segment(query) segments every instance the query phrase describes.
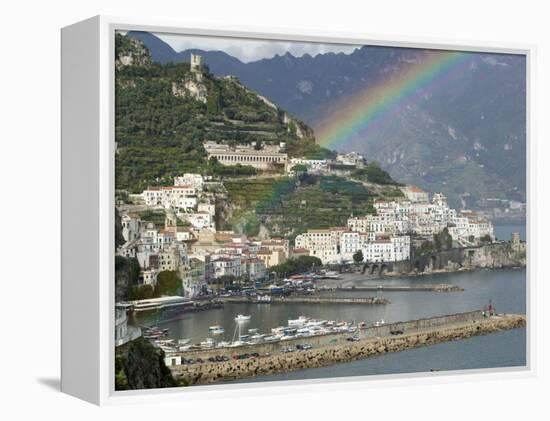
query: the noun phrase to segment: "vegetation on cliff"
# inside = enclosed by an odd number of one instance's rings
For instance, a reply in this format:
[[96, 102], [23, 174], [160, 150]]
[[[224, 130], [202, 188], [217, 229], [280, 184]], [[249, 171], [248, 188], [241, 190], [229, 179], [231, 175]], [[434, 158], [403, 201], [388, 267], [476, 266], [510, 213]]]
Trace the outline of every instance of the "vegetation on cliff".
[[174, 387], [178, 385], [173, 378], [169, 368], [164, 364], [164, 353], [161, 349], [153, 347], [153, 345], [143, 338], [139, 338], [121, 347], [117, 348], [115, 358], [115, 390], [129, 390]]
[[[362, 215], [374, 213], [373, 202], [375, 198], [385, 197], [389, 198], [402, 194], [392, 186], [380, 186], [375, 193], [359, 182], [336, 176], [319, 176], [304, 174], [300, 177], [232, 179], [224, 182], [233, 211], [232, 216], [226, 223], [226, 228], [253, 235], [258, 229], [258, 222], [268, 229], [273, 235], [283, 236], [292, 239], [297, 235], [311, 229], [346, 225], [349, 215]], [[242, 228], [246, 226], [252, 227], [250, 231]]]
[[319, 258], [312, 256], [298, 256], [300, 257], [290, 259], [281, 264], [270, 267], [269, 270], [276, 273], [280, 277], [288, 276], [309, 271], [316, 267], [317, 268], [322, 266], [322, 262]]
[[207, 160], [203, 144], [205, 140], [244, 144], [254, 142], [266, 144], [286, 143], [290, 156], [301, 155], [316, 157], [332, 154], [315, 143], [312, 130], [300, 121], [241, 84], [237, 79], [232, 77], [218, 78], [209, 73], [207, 66], [202, 66], [199, 74], [191, 71], [189, 63], [155, 63], [148, 59], [133, 59], [150, 53], [136, 40], [130, 40], [118, 33], [116, 39], [116, 100], [115, 108], [117, 149], [116, 160], [116, 188], [138, 193], [151, 184], [170, 184], [174, 176], [187, 172], [222, 175], [249, 175], [256, 172], [249, 167], [227, 168]]

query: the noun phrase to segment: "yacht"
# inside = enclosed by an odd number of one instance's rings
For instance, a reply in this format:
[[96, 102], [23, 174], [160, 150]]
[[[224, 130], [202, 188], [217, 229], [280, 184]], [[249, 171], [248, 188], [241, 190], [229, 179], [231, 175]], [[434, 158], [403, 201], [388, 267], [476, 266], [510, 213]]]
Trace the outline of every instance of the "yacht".
[[301, 326], [305, 324], [309, 319], [308, 317], [304, 316], [299, 316], [299, 318], [297, 319], [289, 319], [288, 322], [288, 326]]
[[235, 317], [235, 321], [240, 322], [244, 321], [248, 321], [252, 318], [251, 317], [250, 315], [244, 315], [240, 314]]

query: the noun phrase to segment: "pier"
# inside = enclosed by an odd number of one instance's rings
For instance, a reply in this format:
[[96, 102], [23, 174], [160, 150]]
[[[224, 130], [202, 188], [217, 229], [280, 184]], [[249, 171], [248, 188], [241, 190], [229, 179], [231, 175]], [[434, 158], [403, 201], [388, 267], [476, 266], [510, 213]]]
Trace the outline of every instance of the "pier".
[[275, 304], [350, 304], [373, 305], [382, 305], [390, 303], [390, 301], [382, 297], [330, 297], [308, 296], [277, 297], [273, 296], [268, 300], [262, 300], [255, 297], [237, 296], [229, 297], [222, 298], [224, 302], [238, 303]]
[[[245, 347], [190, 352], [179, 354], [184, 357], [199, 356], [204, 359], [216, 355], [225, 355], [231, 357], [228, 361], [175, 365], [169, 366], [174, 377], [186, 384], [206, 384], [303, 369], [319, 367], [356, 360], [389, 352], [393, 352], [486, 334], [526, 326], [526, 315], [511, 314], [491, 315], [481, 311], [470, 312], [402, 322], [367, 328], [358, 340], [351, 342], [346, 340], [349, 334], [335, 334], [317, 338], [303, 338], [299, 340], [276, 344], [249, 345]], [[311, 344], [313, 348], [306, 350], [295, 350], [289, 353], [282, 352], [282, 346], [289, 347], [295, 346], [295, 342]], [[235, 355], [245, 353], [257, 353], [258, 357], [242, 359]]]
[[402, 292], [424, 291], [439, 292], [460, 292], [465, 290], [458, 286], [450, 284], [423, 284], [421, 285], [384, 285], [362, 286], [350, 286], [324, 287], [318, 288], [318, 292], [346, 291], [344, 292], [379, 291]]

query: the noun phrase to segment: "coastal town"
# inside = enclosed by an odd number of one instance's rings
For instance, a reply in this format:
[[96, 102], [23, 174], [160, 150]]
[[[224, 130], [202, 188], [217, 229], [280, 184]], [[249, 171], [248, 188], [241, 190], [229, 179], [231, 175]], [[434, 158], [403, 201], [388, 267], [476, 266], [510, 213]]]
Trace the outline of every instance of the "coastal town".
[[[460, 246], [472, 246], [495, 240], [491, 222], [471, 211], [457, 211], [448, 207], [444, 193], [435, 193], [431, 200], [428, 193], [415, 186], [402, 187], [404, 195], [402, 199], [387, 200], [379, 199], [374, 201], [375, 214], [355, 216], [350, 214], [345, 227], [312, 229], [296, 236], [293, 244], [286, 238], [258, 239], [230, 231], [218, 231], [215, 225], [216, 217], [215, 194], [209, 191], [223, 189], [223, 182], [196, 174], [186, 174], [175, 178], [173, 186], [151, 187], [140, 194], [131, 196], [134, 205], [120, 207], [122, 232], [125, 242], [117, 249], [117, 255], [136, 258], [140, 266], [142, 284], [155, 286], [159, 272], [176, 271], [181, 279], [183, 296], [192, 298], [211, 289], [221, 277], [241, 279], [250, 284], [269, 280], [271, 267], [300, 256], [315, 256], [324, 264], [390, 262], [410, 260], [411, 248], [447, 230], [452, 242]], [[131, 208], [143, 210], [162, 210], [166, 215], [163, 227], [156, 227], [154, 223], [142, 220]], [[317, 171], [329, 171], [330, 165], [327, 161], [300, 159], [300, 164]], [[242, 154], [233, 153], [236, 161], [249, 159], [248, 151]], [[347, 158], [339, 156], [342, 161]]]

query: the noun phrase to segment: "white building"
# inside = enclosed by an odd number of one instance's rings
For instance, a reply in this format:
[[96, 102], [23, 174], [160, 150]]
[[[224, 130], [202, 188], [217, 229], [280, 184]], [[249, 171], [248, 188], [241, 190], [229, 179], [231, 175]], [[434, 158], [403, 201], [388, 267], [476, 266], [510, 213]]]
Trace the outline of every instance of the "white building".
[[250, 258], [246, 258], [241, 261], [241, 265], [244, 273], [250, 281], [264, 280], [267, 276], [266, 266], [264, 262], [261, 258], [252, 257]]
[[305, 249], [309, 250], [309, 255], [319, 258], [324, 263], [334, 263], [341, 262], [342, 258], [340, 246], [342, 236], [350, 230], [345, 227], [335, 227], [327, 229], [311, 229], [304, 233], [297, 236], [295, 240], [295, 248], [300, 249]]
[[302, 165], [306, 166], [309, 172], [322, 172], [326, 171], [328, 167], [326, 159], [319, 160], [302, 158], [291, 158], [288, 167], [290, 172], [294, 166], [298, 165]]
[[383, 235], [378, 237], [374, 240], [365, 244], [362, 250], [365, 262], [371, 263], [386, 262], [392, 262], [406, 260], [410, 258], [410, 236], [387, 236]]
[[429, 196], [428, 192], [426, 192], [418, 187], [413, 185], [409, 185], [401, 189], [405, 196], [412, 202], [429, 202]]
[[177, 186], [162, 186], [150, 187], [142, 193], [143, 199], [146, 205], [153, 207], [174, 208], [186, 210], [194, 210], [197, 205], [196, 189], [190, 185], [179, 185]]
[[198, 191], [202, 191], [204, 184], [204, 179], [201, 174], [186, 173], [182, 176], [176, 177], [174, 179], [174, 186], [191, 186]]
[[215, 279], [219, 278], [223, 276], [229, 276], [240, 277], [242, 272], [241, 271], [241, 261], [240, 257], [233, 256], [231, 257], [219, 257], [214, 259], [209, 263], [211, 267], [211, 276]]
[[288, 155], [280, 151], [279, 145], [274, 146], [270, 145], [264, 145], [262, 149], [257, 149], [248, 145], [241, 145], [234, 147], [224, 144], [219, 144], [215, 142], [208, 141], [203, 144], [209, 158], [216, 158], [219, 163], [230, 166], [236, 164], [251, 166], [255, 168], [264, 170], [273, 169], [280, 166], [286, 169], [288, 162]]
[[128, 214], [123, 214], [121, 217], [121, 221], [122, 235], [126, 242], [130, 242], [138, 238], [140, 233], [141, 225], [141, 220], [137, 216]]
[[336, 161], [345, 165], [355, 166], [355, 167], [359, 168], [363, 167], [366, 163], [366, 159], [363, 155], [356, 152], [350, 152], [348, 153], [339, 153], [336, 157]]

